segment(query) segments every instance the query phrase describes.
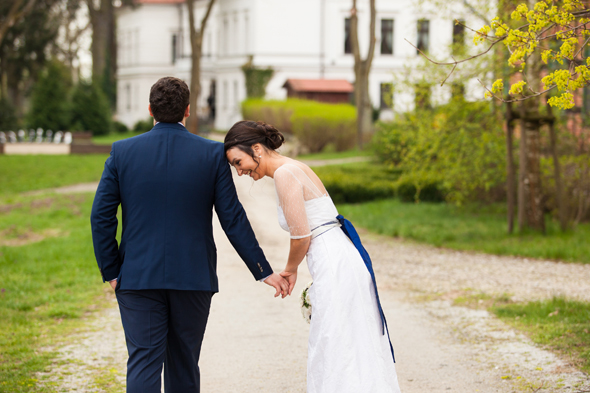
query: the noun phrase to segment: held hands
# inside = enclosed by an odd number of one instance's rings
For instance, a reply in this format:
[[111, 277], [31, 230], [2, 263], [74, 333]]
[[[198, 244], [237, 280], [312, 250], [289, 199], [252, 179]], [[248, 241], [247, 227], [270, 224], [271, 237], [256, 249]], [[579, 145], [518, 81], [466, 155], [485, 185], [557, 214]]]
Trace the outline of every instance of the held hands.
[[282, 294], [282, 298], [285, 298], [289, 293], [290, 295], [289, 289], [289, 285], [287, 281], [277, 273], [274, 273], [264, 280], [264, 283], [273, 287], [276, 289], [275, 298]]
[[283, 277], [288, 283], [288, 293], [290, 296], [295, 285], [297, 278], [297, 271], [293, 272], [292, 272], [285, 270], [283, 272], [279, 273], [281, 277]]

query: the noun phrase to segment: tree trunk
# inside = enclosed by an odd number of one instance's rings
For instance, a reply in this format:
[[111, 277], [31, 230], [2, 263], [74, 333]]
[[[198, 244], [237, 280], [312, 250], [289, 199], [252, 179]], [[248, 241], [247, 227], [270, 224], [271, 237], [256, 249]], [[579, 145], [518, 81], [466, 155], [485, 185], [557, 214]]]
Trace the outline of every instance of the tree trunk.
[[7, 14], [0, 25], [0, 44], [2, 44], [4, 38], [9, 29], [17, 23], [28, 14], [32, 10], [36, 0], [28, 0], [25, 5], [25, 0], [13, 0], [12, 6], [10, 8]]
[[199, 30], [196, 29], [194, 6], [194, 0], [187, 0], [186, 3], [188, 8], [189, 20], [189, 26], [191, 45], [191, 57], [192, 63], [190, 88], [191, 92], [190, 99], [190, 115], [187, 126], [190, 133], [198, 134], [198, 99], [201, 90], [200, 79], [201, 64], [200, 63], [202, 52], [202, 41], [207, 22], [214, 4], [216, 0], [209, 0], [205, 14], [201, 21]]
[[100, 0], [100, 8], [95, 8], [94, 0], [87, 0], [87, 4], [89, 12], [91, 25], [93, 30], [92, 35], [92, 42], [91, 46], [92, 62], [93, 79], [97, 80], [105, 75], [105, 68], [107, 64], [107, 54], [109, 50], [110, 35], [109, 30], [113, 28], [111, 21], [112, 15], [109, 17], [109, 10], [111, 14], [113, 10], [111, 0]]
[[506, 126], [507, 130], [506, 139], [507, 175], [507, 211], [508, 233], [512, 235], [514, 228], [515, 197], [515, 172], [513, 152], [513, 136], [514, 132], [512, 106], [511, 103], [507, 103], [506, 114]]
[[373, 59], [376, 39], [375, 34], [376, 13], [375, 0], [370, 0], [370, 39], [368, 53], [366, 59], [361, 59], [358, 35], [358, 21], [356, 0], [353, 0], [350, 21], [350, 31], [351, 45], [355, 63], [354, 65], [355, 79], [355, 99], [357, 115], [357, 138], [359, 150], [363, 148], [364, 139], [366, 134], [370, 132], [372, 128], [372, 108], [369, 93], [369, 76]]
[[519, 157], [518, 187], [518, 223], [519, 231], [522, 232], [526, 226], [526, 200], [525, 185], [527, 169], [527, 160], [526, 158], [527, 154], [525, 133], [524, 116], [525, 118], [524, 102], [521, 102], [520, 107], [520, 134]]
[[563, 183], [561, 174], [561, 170], [557, 148], [557, 137], [554, 124], [554, 119], [552, 113], [552, 109], [550, 105], [547, 105], [548, 116], [550, 117], [548, 125], [549, 126], [550, 146], [554, 167], [554, 177], [556, 192], [555, 196], [561, 230], [565, 232], [568, 226], [568, 215], [567, 206], [564, 199], [564, 194]]

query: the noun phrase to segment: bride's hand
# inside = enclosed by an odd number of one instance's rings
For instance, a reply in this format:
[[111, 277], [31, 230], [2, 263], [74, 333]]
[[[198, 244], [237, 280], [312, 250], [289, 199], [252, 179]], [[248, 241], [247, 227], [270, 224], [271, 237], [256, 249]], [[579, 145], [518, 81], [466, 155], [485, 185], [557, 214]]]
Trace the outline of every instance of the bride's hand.
[[279, 274], [287, 281], [289, 285], [288, 293], [290, 296], [295, 285], [297, 278], [297, 271], [293, 272], [290, 272], [285, 270], [280, 273]]

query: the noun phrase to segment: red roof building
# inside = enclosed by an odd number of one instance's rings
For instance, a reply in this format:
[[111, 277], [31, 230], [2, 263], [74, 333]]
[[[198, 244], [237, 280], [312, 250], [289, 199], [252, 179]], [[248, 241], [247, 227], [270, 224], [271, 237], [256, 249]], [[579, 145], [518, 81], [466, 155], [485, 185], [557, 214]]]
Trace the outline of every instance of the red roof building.
[[287, 91], [288, 98], [298, 98], [330, 103], [349, 103], [351, 94], [354, 90], [353, 85], [346, 80], [314, 79], [288, 79], [283, 86]]

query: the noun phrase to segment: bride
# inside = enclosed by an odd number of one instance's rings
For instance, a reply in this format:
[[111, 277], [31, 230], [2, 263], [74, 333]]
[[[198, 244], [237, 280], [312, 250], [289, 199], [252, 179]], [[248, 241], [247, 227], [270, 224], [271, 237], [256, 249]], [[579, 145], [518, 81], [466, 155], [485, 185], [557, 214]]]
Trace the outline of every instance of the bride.
[[248, 175], [256, 181], [265, 176], [274, 178], [278, 201], [278, 216], [281, 227], [290, 233], [290, 250], [286, 268], [280, 273], [289, 283], [290, 295], [297, 279], [298, 267], [305, 256], [313, 279], [309, 295], [313, 307], [308, 348], [307, 377], [307, 393], [395, 393], [399, 391], [392, 348], [372, 276], [372, 269], [364, 260], [359, 251], [341, 228], [341, 223], [354, 232], [349, 223], [342, 219], [318, 176], [305, 164], [281, 155], [276, 151], [284, 141], [283, 135], [271, 125], [262, 122], [240, 121], [229, 130], [225, 139], [225, 152], [229, 163], [236, 168], [238, 175]]

